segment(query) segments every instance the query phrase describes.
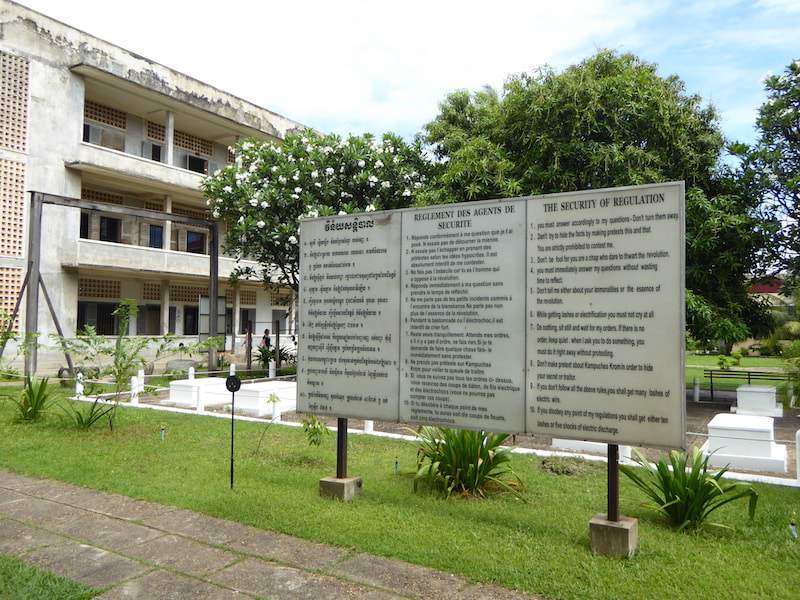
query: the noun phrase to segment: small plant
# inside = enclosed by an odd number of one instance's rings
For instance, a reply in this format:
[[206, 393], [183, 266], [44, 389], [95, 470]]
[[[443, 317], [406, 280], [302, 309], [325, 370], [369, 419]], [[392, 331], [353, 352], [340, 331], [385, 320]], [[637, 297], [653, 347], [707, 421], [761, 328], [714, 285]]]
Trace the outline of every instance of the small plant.
[[92, 403], [75, 402], [69, 403], [62, 407], [67, 416], [79, 429], [88, 430], [94, 425], [106, 416], [111, 417], [112, 411], [116, 408], [116, 403], [101, 403], [99, 395]]
[[325, 438], [330, 435], [330, 431], [324, 422], [315, 415], [310, 415], [310, 416], [302, 420], [303, 429], [306, 434], [309, 446], [319, 447]]
[[23, 388], [18, 397], [5, 396], [14, 403], [18, 410], [18, 419], [24, 421], [34, 421], [38, 420], [42, 417], [52, 400], [53, 394], [53, 388], [51, 387], [47, 378], [36, 380], [30, 377], [26, 377]]
[[717, 363], [720, 370], [726, 371], [730, 370], [733, 365], [735, 361], [730, 357], [723, 355], [719, 355], [717, 359]]
[[735, 352], [731, 352], [730, 357], [732, 361], [734, 366], [738, 367], [741, 366], [741, 362], [743, 355], [744, 354], [740, 351], [733, 351]]
[[[749, 485], [721, 480], [728, 467], [723, 468], [715, 472], [710, 472], [708, 466], [709, 456], [703, 457], [699, 449], [693, 448], [691, 454], [673, 451], [669, 455], [669, 462], [663, 459], [653, 466], [637, 449], [633, 450], [635, 460], [642, 468], [620, 465], [620, 470], [641, 490], [653, 501], [642, 505], [665, 515], [673, 526], [677, 526], [679, 530], [698, 528], [704, 523], [712, 512], [731, 502], [744, 497], [749, 498], [749, 517], [753, 519], [759, 494]], [[720, 527], [728, 527], [714, 523]]]
[[[270, 362], [276, 360], [274, 347], [267, 348], [267, 347], [260, 346], [256, 349], [257, 355], [257, 360], [263, 369], [268, 370]], [[295, 354], [283, 346], [279, 351], [280, 361], [283, 366], [294, 364], [296, 361], [296, 354]]]
[[578, 476], [583, 475], [590, 471], [591, 467], [585, 460], [561, 457], [548, 457], [541, 460], [541, 465], [542, 469], [554, 475]]
[[420, 482], [426, 482], [431, 488], [439, 490], [449, 498], [453, 493], [483, 497], [494, 491], [510, 492], [521, 499], [522, 482], [510, 466], [511, 455], [510, 449], [500, 447], [509, 438], [508, 434], [497, 434], [480, 431], [471, 431], [439, 427], [423, 426], [416, 432], [421, 441], [417, 453], [417, 470], [414, 483], [415, 492]]

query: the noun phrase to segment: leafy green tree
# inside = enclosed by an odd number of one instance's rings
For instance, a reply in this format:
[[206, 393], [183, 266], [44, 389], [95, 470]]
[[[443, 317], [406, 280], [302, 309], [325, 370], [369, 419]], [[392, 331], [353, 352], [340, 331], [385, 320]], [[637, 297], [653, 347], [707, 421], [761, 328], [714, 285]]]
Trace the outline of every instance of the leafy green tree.
[[[260, 275], [266, 282], [287, 284], [297, 290], [299, 273], [299, 218], [406, 207], [416, 198], [426, 179], [430, 166], [423, 156], [420, 142], [409, 144], [394, 134], [385, 134], [379, 142], [370, 135], [342, 137], [335, 135], [324, 135], [308, 130], [287, 135], [283, 142], [244, 140], [236, 147], [235, 162], [204, 180], [203, 187], [213, 217], [222, 220], [227, 228], [225, 246], [236, 255], [257, 261], [262, 269]], [[253, 275], [242, 268], [239, 273]]]
[[756, 123], [760, 135], [752, 148], [740, 144], [734, 145], [734, 151], [742, 160], [742, 177], [753, 194], [759, 195], [763, 202], [762, 208], [770, 216], [783, 224], [771, 257], [776, 270], [786, 269], [793, 281], [787, 289], [796, 288], [800, 275], [800, 60], [794, 60], [787, 66], [782, 74], [768, 76], [764, 81], [767, 99], [760, 108]]
[[757, 215], [758, 197], [738, 184], [737, 173], [720, 165], [724, 142], [713, 107], [704, 106], [699, 96], [686, 94], [683, 82], [676, 76], [660, 77], [655, 66], [631, 55], [604, 50], [560, 73], [549, 68], [510, 77], [501, 96], [489, 88], [476, 92], [456, 91], [442, 102], [439, 115], [427, 125], [422, 138], [439, 162], [439, 171], [417, 202], [457, 202], [526, 194], [538, 194], [678, 180], [687, 181], [687, 320], [691, 333], [697, 340], [733, 342], [769, 327], [769, 319], [762, 305], [747, 299], [748, 279], [764, 270], [762, 249], [767, 246], [774, 223]]

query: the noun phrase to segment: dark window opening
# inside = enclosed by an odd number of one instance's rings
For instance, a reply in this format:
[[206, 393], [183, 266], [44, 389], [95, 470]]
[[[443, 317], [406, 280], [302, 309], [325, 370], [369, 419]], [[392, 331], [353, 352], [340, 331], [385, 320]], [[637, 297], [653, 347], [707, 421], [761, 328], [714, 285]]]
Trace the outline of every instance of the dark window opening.
[[89, 239], [89, 213], [82, 212], [80, 216], [80, 238], [85, 239]]
[[225, 313], [225, 333], [228, 335], [232, 334], [233, 324], [233, 308], [226, 308]]
[[99, 238], [101, 241], [120, 242], [121, 225], [121, 219], [100, 216], [100, 227]]
[[78, 303], [78, 315], [77, 324], [79, 332], [87, 326], [93, 326], [98, 335], [118, 335], [119, 325], [118, 318], [113, 314], [118, 304], [80, 301]]
[[149, 238], [148, 243], [149, 247], [154, 248], [163, 248], [163, 237], [164, 229], [162, 225], [155, 225], [151, 224], [149, 227]]
[[256, 312], [256, 308], [240, 308], [240, 329], [239, 334], [246, 334], [248, 330], [254, 333], [255, 332]]
[[207, 174], [208, 168], [208, 161], [205, 159], [197, 157], [191, 155], [187, 155], [187, 169], [195, 172], [203, 174]]
[[186, 251], [193, 253], [204, 254], [206, 251], [206, 236], [204, 233], [193, 231], [186, 231]]
[[175, 306], [170, 306], [168, 313], [168, 329], [169, 333], [174, 334], [176, 333], [176, 323], [177, 311]]
[[162, 149], [160, 145], [153, 144], [151, 148], [151, 154], [150, 158], [154, 161], [161, 162]]
[[184, 324], [183, 331], [184, 335], [198, 335], [198, 326], [199, 310], [198, 306], [188, 306], [184, 305]]

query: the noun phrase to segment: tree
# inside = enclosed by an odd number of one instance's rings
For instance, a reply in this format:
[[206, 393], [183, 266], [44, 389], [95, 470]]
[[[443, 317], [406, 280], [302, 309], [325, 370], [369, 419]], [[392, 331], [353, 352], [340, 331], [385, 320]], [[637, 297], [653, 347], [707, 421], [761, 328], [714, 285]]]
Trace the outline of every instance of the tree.
[[800, 274], [800, 60], [795, 60], [787, 66], [782, 74], [769, 76], [764, 80], [767, 99], [760, 108], [756, 123], [759, 136], [753, 147], [738, 144], [734, 146], [734, 151], [742, 160], [742, 177], [751, 192], [759, 196], [763, 202], [762, 211], [783, 225], [771, 258], [776, 271], [786, 269], [794, 283], [786, 288], [796, 287]]
[[685, 86], [677, 76], [659, 77], [656, 66], [631, 55], [604, 50], [558, 74], [548, 67], [509, 78], [501, 95], [487, 88], [472, 94], [462, 90], [447, 96], [437, 117], [425, 127], [423, 140], [440, 163], [429, 190], [420, 196], [423, 201], [458, 202], [524, 194], [539, 194], [679, 180], [687, 183], [687, 322], [696, 339], [731, 343], [769, 325], [764, 308], [747, 298], [747, 281], [763, 269], [760, 250], [766, 246], [773, 224], [757, 215], [758, 197], [738, 185], [736, 173], [721, 166], [724, 142], [713, 107], [703, 105], [699, 96], [685, 94]]
[[[235, 162], [204, 180], [203, 187], [213, 218], [222, 220], [227, 227], [225, 248], [236, 255], [257, 261], [261, 268], [260, 276], [268, 283], [283, 283], [297, 290], [299, 278], [299, 218], [408, 207], [421, 190], [430, 167], [423, 157], [420, 142], [409, 144], [396, 135], [386, 133], [379, 142], [369, 135], [353, 136], [343, 139], [336, 135], [322, 135], [310, 130], [288, 134], [282, 142], [243, 140], [235, 149]], [[241, 268], [239, 274], [253, 274]]]

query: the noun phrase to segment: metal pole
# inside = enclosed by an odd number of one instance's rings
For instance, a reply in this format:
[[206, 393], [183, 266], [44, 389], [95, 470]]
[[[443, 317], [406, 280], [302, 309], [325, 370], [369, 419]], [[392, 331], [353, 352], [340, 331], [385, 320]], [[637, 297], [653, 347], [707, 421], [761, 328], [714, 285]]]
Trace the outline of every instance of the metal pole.
[[281, 366], [280, 359], [280, 321], [278, 318], [275, 322], [276, 343], [275, 350], [276, 359], [275, 357], [276, 368], [276, 372]]
[[[48, 292], [43, 280], [40, 278], [40, 283], [43, 294], [58, 334], [63, 342], [64, 334], [61, 325], [52, 303]], [[75, 375], [73, 362], [70, 353], [63, 347], [63, 351], [66, 358], [70, 376], [73, 377]]]
[[235, 421], [234, 417], [235, 405], [235, 392], [232, 392], [231, 420], [231, 442], [230, 465], [230, 489], [232, 490], [234, 486], [234, 425]]
[[619, 449], [618, 445], [614, 444], [608, 444], [608, 501], [607, 520], [615, 522], [619, 521], [619, 471], [618, 467]]
[[336, 477], [339, 479], [343, 479], [347, 477], [347, 436], [348, 420], [345, 418], [337, 418], [337, 460]]
[[39, 295], [42, 206], [42, 199], [40, 193], [32, 193], [28, 237], [28, 274], [29, 278], [27, 287], [25, 317], [25, 338], [24, 342], [27, 346], [25, 357], [24, 370], [26, 376], [33, 376], [37, 369], [37, 348]]
[[[214, 338], [217, 334], [217, 322], [219, 281], [218, 280], [219, 252], [218, 227], [217, 223], [212, 223], [209, 227], [210, 237], [209, 260], [209, 337]], [[216, 346], [209, 346], [208, 353], [208, 371], [216, 370], [217, 366], [217, 350]]]

